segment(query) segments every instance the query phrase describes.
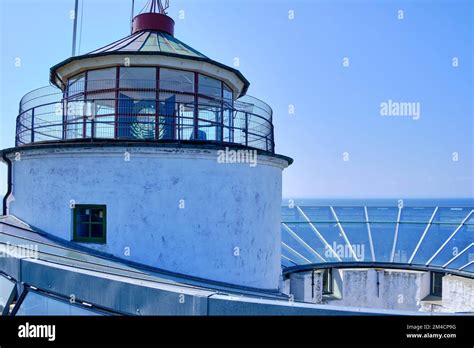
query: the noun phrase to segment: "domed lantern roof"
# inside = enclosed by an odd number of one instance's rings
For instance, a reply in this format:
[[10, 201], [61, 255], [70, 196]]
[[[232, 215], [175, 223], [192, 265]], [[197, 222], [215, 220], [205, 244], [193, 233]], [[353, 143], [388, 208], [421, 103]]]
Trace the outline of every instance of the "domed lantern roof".
[[205, 55], [185, 44], [168, 33], [156, 30], [142, 30], [106, 46], [88, 53], [87, 55], [93, 55], [103, 53], [108, 53], [151, 52], [163, 54], [177, 55], [189, 57], [199, 57], [204, 59], [208, 59]]
[[250, 84], [248, 80], [237, 70], [209, 58], [205, 55], [174, 37], [174, 20], [166, 14], [168, 3], [164, 7], [160, 0], [150, 0], [148, 10], [137, 15], [133, 18], [132, 33], [128, 36], [83, 55], [71, 57], [50, 68], [50, 83], [62, 88], [66, 85], [69, 78], [82, 72], [89, 70], [119, 65], [124, 65], [124, 58], [129, 58], [132, 66], [160, 66], [201, 72], [224, 81], [232, 88], [236, 97], [245, 95]]

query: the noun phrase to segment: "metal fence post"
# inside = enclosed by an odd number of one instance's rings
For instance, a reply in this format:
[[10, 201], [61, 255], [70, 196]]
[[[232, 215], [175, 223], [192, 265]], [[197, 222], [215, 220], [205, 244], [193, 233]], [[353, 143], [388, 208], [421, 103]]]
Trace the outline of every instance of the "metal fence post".
[[32, 111], [31, 124], [31, 143], [34, 143], [34, 132], [35, 134], [34, 128], [35, 126], [34, 121], [35, 121], [34, 117], [35, 113], [35, 109], [33, 107]]
[[248, 146], [248, 114], [249, 113], [245, 112], [245, 145]]

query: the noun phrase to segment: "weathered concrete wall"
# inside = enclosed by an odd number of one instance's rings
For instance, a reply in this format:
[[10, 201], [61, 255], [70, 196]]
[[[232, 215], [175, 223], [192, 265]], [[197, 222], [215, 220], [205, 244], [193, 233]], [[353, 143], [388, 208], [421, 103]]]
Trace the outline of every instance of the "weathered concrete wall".
[[295, 273], [291, 274], [289, 279], [290, 283], [290, 295], [293, 295], [293, 299], [297, 301], [309, 303], [313, 303], [317, 304], [322, 302], [322, 280], [321, 273], [317, 272], [306, 272], [302, 273]]
[[[252, 167], [247, 163], [217, 163], [217, 150], [193, 148], [128, 147], [63, 147], [22, 150], [19, 162], [10, 154], [13, 164], [13, 200], [9, 207], [9, 213], [46, 232], [67, 240], [72, 240], [72, 213], [70, 201], [80, 204], [107, 204], [107, 245], [84, 245], [123, 258], [171, 271], [214, 280], [263, 289], [278, 289], [280, 272], [280, 214], [282, 169], [288, 165], [287, 161], [273, 156], [258, 155], [258, 166]], [[126, 153], [130, 153], [130, 160], [126, 161]]]
[[429, 279], [429, 274], [425, 272], [379, 270], [370, 269], [368, 270], [343, 270], [342, 296], [342, 300], [330, 300], [326, 302], [332, 305], [351, 306], [386, 309], [409, 310], [418, 310], [421, 306], [421, 300], [429, 293], [429, 280], [427, 286], [426, 279]]
[[281, 294], [282, 293], [286, 295], [290, 295], [290, 279], [288, 278], [286, 278], [281, 281], [281, 287], [280, 285], [281, 290]]
[[442, 302], [442, 307], [439, 311], [446, 312], [474, 312], [474, 279], [470, 279], [451, 275], [443, 277]]

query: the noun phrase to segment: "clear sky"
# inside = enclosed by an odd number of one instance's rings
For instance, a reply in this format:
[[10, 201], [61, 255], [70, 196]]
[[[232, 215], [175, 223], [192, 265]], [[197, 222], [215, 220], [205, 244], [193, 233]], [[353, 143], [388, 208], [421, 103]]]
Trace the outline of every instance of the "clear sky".
[[[474, 197], [474, 105], [473, 66], [474, 0], [379, 1], [373, 0], [171, 0], [170, 14], [176, 21], [175, 33], [178, 38], [215, 60], [231, 66], [238, 56], [241, 71], [252, 84], [248, 93], [265, 101], [273, 107], [277, 152], [294, 158], [294, 164], [284, 172], [283, 192], [285, 197]], [[21, 97], [31, 90], [48, 84], [49, 68], [71, 55], [73, 0], [0, 0], [0, 128], [0, 148], [14, 146], [15, 119]], [[82, 0], [83, 13], [80, 53], [86, 53], [129, 34], [131, 0]], [[381, 104], [390, 100], [395, 103], [415, 103], [420, 112], [418, 116], [381, 116]], [[0, 174], [0, 192], [6, 191], [6, 171], [3, 165]], [[136, 0], [137, 8], [144, 6], [145, 0]]]

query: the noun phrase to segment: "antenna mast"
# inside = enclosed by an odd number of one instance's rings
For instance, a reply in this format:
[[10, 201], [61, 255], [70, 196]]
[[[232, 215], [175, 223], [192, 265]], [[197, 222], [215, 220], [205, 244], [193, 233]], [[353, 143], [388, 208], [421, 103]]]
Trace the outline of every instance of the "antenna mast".
[[74, 18], [73, 33], [72, 52], [72, 56], [75, 56], [76, 50], [76, 40], [77, 26], [78, 8], [78, 1], [80, 0], [75, 0]]
[[[152, 13], [159, 13], [165, 15], [168, 13], [166, 11], [169, 7], [169, 0], [165, 0], [163, 5], [163, 0], [151, 0], [148, 13], [149, 12]], [[148, 2], [146, 6], [145, 4], [145, 8], [148, 4]]]
[[135, 0], [132, 0], [131, 16], [130, 21], [131, 25], [130, 23], [131, 27], [131, 34], [133, 31], [133, 26], [134, 10]]

